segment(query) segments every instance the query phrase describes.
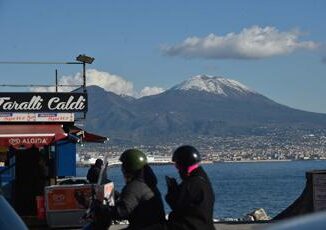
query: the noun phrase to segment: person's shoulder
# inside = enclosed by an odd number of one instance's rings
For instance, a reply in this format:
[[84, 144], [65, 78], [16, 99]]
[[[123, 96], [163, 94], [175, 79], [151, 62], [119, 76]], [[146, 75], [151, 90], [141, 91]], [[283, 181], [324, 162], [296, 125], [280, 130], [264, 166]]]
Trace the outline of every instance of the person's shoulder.
[[131, 181], [127, 184], [129, 187], [141, 187], [146, 186], [145, 182], [141, 180], [136, 179]]
[[187, 182], [189, 183], [187, 184], [193, 184], [191, 185], [195, 184], [194, 187], [197, 184], [205, 184], [210, 183], [209, 179], [207, 175], [203, 169], [199, 168], [198, 169], [198, 170], [188, 178]]
[[120, 196], [122, 200], [126, 200], [134, 199], [138, 201], [147, 200], [148, 200], [154, 196], [154, 193], [146, 185], [146, 184], [140, 182], [134, 181], [133, 181], [129, 183], [122, 189], [121, 194], [121, 196]]
[[185, 184], [192, 185], [196, 186], [196, 184], [200, 183], [204, 183], [206, 181], [205, 178], [197, 175], [196, 176], [192, 176], [186, 179], [188, 180], [184, 181], [187, 183]]
[[93, 166], [89, 166], [91, 167], [88, 169], [88, 172], [90, 172], [94, 171], [94, 167]]
[[127, 184], [125, 186], [123, 190], [127, 192], [140, 191], [145, 191], [150, 188], [148, 188], [148, 187], [143, 181], [139, 180], [133, 180], [131, 181]]

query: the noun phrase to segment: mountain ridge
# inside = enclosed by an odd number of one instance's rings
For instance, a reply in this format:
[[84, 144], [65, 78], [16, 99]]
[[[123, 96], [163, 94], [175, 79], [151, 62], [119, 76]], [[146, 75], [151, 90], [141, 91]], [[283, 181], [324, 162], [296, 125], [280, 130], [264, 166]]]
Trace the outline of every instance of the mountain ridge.
[[[208, 137], [217, 136], [252, 135], [265, 135], [272, 130], [281, 129], [326, 129], [326, 114], [322, 114], [298, 110], [277, 103], [238, 82], [229, 79], [199, 75], [183, 82], [159, 94], [133, 99], [120, 96], [96, 86], [88, 86], [89, 109], [85, 124], [87, 129], [110, 137], [113, 143], [159, 143], [173, 141], [177, 139], [185, 140], [203, 135]], [[188, 85], [197, 86], [190, 82], [194, 80], [212, 84], [207, 88], [181, 88]], [[221, 87], [224, 93], [220, 92], [217, 86]]]

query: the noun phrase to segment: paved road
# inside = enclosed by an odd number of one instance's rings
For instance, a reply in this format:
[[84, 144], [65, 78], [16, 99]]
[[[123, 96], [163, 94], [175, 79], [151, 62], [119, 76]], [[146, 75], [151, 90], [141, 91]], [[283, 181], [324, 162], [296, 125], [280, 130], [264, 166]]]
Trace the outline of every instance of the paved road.
[[[261, 230], [265, 229], [267, 225], [271, 226], [269, 225], [271, 224], [261, 223], [245, 224], [231, 223], [218, 223], [220, 224], [215, 224], [215, 229], [218, 230]], [[123, 229], [127, 226], [125, 225], [114, 225], [110, 227], [110, 230], [118, 230]]]
[[[215, 229], [218, 230], [264, 230], [267, 226], [271, 226], [271, 223], [265, 222], [251, 222], [247, 223], [235, 222], [225, 222], [221, 223], [215, 223]], [[45, 219], [43, 222], [37, 221], [33, 218], [26, 218], [25, 216], [25, 224], [27, 221], [29, 228], [30, 229], [41, 230], [52, 229], [46, 225]], [[123, 229], [127, 227], [127, 225], [123, 224], [119, 224], [121, 225], [113, 225], [108, 229], [111, 230], [119, 230]], [[78, 228], [68, 228], [77, 230], [78, 229], [82, 229], [77, 227]], [[59, 229], [68, 229], [66, 228], [56, 228]]]

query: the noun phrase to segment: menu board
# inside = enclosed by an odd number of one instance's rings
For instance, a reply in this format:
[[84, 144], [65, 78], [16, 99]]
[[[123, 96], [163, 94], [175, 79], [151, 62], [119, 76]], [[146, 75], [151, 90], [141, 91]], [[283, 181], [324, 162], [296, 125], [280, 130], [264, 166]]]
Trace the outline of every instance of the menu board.
[[86, 208], [79, 204], [75, 198], [75, 193], [77, 192], [83, 195], [86, 201], [90, 201], [92, 192], [92, 186], [94, 186], [96, 197], [98, 200], [106, 202], [107, 201], [109, 205], [114, 205], [114, 188], [113, 181], [104, 185], [100, 185], [94, 184], [95, 185], [87, 184], [58, 185], [48, 186], [45, 189], [46, 208], [47, 212], [59, 211], [74, 211], [84, 209]]
[[0, 113], [0, 122], [74, 122], [74, 113]]

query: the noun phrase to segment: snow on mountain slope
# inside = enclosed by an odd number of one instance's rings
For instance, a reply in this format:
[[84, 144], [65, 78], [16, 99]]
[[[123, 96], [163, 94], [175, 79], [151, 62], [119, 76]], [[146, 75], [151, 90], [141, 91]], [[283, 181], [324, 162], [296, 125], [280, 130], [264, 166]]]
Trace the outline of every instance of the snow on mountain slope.
[[173, 87], [172, 90], [193, 90], [204, 91], [215, 94], [225, 96], [230, 96], [235, 94], [237, 95], [258, 94], [258, 93], [237, 81], [229, 79], [219, 77], [215, 77], [204, 75], [197, 75]]

